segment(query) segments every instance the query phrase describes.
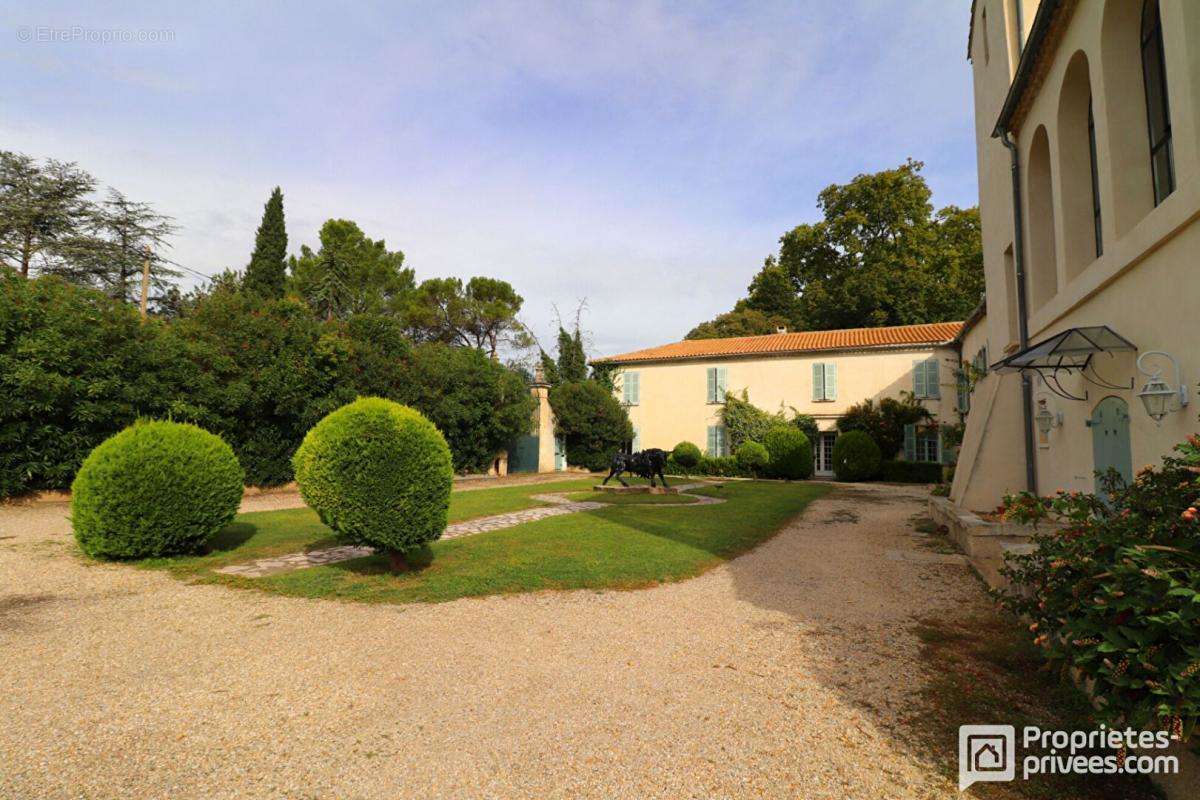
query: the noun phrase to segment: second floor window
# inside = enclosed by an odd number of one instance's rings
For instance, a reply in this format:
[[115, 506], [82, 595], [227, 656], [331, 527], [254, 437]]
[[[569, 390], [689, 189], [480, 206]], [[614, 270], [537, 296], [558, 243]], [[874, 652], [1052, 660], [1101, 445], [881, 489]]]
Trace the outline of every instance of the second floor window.
[[710, 367], [707, 371], [707, 402], [710, 404], [717, 404], [724, 403], [727, 390], [727, 369], [723, 367]]
[[919, 399], [935, 399], [940, 398], [939, 362], [936, 358], [913, 361], [913, 395]]
[[833, 363], [813, 363], [812, 368], [812, 401], [832, 401], [837, 399], [837, 365]]
[[1161, 20], [1158, 0], [1144, 0], [1141, 27], [1141, 53], [1148, 121], [1150, 152], [1155, 204], [1159, 204], [1172, 193], [1175, 187], [1172, 134], [1165, 63]]
[[638, 405], [640, 400], [640, 376], [637, 371], [624, 373], [623, 380], [623, 404], [631, 406]]

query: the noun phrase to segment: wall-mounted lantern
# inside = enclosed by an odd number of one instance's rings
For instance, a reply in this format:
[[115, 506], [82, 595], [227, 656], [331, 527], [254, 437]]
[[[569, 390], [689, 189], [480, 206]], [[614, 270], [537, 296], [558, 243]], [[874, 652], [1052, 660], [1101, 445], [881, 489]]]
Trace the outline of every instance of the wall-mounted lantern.
[[1047, 408], [1045, 400], [1038, 400], [1039, 409], [1035, 415], [1034, 419], [1038, 429], [1043, 436], [1048, 436], [1051, 430], [1056, 427], [1060, 427], [1063, 423], [1063, 416], [1062, 412], [1053, 413]]
[[[1136, 364], [1139, 371], [1148, 376], [1149, 380], [1138, 393], [1149, 416], [1159, 425], [1167, 414], [1181, 409], [1187, 406], [1189, 401], [1186, 385], [1182, 383], [1179, 365], [1175, 358], [1168, 353], [1161, 351], [1149, 351], [1139, 356]], [[1175, 387], [1163, 379], [1161, 369], [1152, 371], [1143, 366], [1143, 361], [1152, 356], [1160, 356], [1170, 361], [1174, 369], [1175, 377]]]

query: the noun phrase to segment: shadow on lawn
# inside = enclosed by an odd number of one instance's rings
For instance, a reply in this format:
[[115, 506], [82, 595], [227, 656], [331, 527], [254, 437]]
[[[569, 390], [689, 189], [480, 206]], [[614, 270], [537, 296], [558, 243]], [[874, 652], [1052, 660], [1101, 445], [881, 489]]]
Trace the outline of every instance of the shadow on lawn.
[[233, 522], [222, 529], [209, 540], [205, 553], [223, 552], [235, 550], [254, 536], [257, 531], [257, 526], [243, 522]]

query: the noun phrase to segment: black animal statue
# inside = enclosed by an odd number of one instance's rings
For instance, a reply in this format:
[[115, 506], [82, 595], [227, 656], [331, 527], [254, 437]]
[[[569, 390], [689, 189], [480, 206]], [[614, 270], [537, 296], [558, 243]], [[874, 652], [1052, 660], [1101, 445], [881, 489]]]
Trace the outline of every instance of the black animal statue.
[[655, 486], [656, 477], [661, 481], [663, 488], [668, 486], [663, 472], [668, 457], [664, 449], [652, 448], [635, 453], [619, 453], [615, 455], [611, 463], [610, 472], [601, 485], [607, 485], [608, 481], [615, 477], [625, 488], [630, 485], [620, 476], [626, 472], [649, 480], [651, 487]]

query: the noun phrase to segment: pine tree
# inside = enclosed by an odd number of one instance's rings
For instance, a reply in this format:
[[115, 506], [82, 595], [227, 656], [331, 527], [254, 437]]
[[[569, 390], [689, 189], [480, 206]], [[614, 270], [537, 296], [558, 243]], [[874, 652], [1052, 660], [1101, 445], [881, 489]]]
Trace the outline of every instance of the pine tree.
[[256, 232], [255, 245], [245, 276], [244, 288], [263, 297], [276, 298], [283, 296], [285, 286], [287, 241], [283, 205], [283, 196], [280, 188], [276, 186], [265, 205], [261, 223]]

